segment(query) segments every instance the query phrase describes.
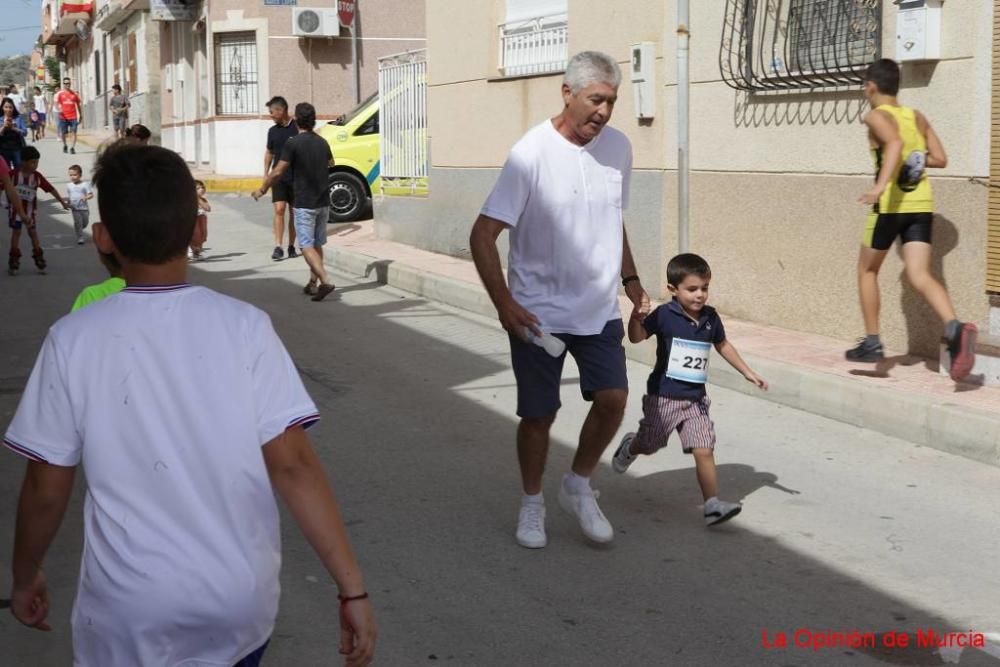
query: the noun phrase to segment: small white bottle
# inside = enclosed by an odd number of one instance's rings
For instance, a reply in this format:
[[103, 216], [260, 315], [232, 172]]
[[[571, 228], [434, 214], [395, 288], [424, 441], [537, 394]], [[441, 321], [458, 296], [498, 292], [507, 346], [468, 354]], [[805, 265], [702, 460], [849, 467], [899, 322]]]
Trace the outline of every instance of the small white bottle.
[[566, 351], [566, 345], [562, 340], [547, 332], [543, 332], [541, 336], [535, 335], [529, 327], [525, 326], [523, 332], [526, 339], [541, 347], [551, 356], [556, 358], [560, 356]]

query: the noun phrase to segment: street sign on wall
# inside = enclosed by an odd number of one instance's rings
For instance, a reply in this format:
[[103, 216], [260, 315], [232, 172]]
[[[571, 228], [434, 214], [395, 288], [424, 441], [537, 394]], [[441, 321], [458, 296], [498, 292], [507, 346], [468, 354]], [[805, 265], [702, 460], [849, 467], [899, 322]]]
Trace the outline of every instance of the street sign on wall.
[[199, 15], [199, 10], [200, 0], [150, 0], [150, 16], [152, 20], [165, 21], [195, 21]]
[[337, 0], [337, 9], [341, 27], [352, 28], [356, 11], [356, 0]]
[[264, 6], [297, 6], [297, 0], [264, 0]]

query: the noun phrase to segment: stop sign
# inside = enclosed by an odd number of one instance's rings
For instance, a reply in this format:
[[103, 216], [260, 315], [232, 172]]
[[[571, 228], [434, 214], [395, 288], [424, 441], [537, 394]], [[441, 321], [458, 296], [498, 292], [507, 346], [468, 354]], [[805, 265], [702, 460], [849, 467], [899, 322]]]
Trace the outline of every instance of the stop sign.
[[353, 27], [356, 8], [356, 0], [337, 0], [337, 8], [340, 22], [340, 26], [349, 28]]

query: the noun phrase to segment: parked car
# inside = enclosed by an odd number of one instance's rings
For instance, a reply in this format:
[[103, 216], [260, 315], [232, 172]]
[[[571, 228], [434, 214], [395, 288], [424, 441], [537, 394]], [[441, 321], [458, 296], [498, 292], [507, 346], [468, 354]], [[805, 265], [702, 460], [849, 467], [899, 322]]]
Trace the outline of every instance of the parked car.
[[329, 172], [330, 222], [345, 222], [359, 219], [370, 213], [372, 193], [378, 191], [381, 184], [380, 169], [379, 104], [378, 93], [374, 93], [345, 115], [320, 127], [317, 131], [330, 145], [334, 160]]

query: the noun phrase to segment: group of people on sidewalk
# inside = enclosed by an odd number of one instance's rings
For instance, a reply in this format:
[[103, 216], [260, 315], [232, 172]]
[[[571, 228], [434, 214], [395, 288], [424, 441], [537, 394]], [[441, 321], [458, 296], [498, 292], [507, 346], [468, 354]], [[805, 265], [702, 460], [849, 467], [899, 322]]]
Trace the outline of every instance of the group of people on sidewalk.
[[[166, 149], [120, 140], [100, 153], [93, 174], [102, 222], [93, 224], [93, 240], [121, 292], [81, 296], [72, 313], [51, 326], [3, 443], [28, 460], [17, 511], [11, 608], [18, 621], [48, 631], [49, 599], [42, 564], [68, 506], [78, 465], [87, 474], [83, 556], [72, 620], [75, 665], [259, 665], [273, 631], [279, 596], [280, 545], [276, 491], [338, 586], [339, 647], [351, 667], [370, 664], [377, 636], [372, 606], [329, 483], [305, 432], [320, 416], [266, 313], [244, 303], [187, 282], [187, 261], [206, 203], [181, 156]], [[713, 269], [699, 253], [678, 254], [664, 267], [672, 300], [654, 309], [637, 273], [624, 224], [632, 172], [632, 149], [625, 135], [609, 125], [622, 81], [618, 64], [606, 54], [584, 50], [569, 61], [561, 87], [563, 109], [528, 131], [513, 147], [469, 235], [473, 259], [508, 337], [517, 388], [517, 451], [523, 491], [514, 539], [534, 550], [547, 545], [543, 476], [567, 352], [579, 366], [581, 394], [591, 404], [571, 466], [560, 482], [557, 499], [591, 541], [608, 544], [615, 536], [590, 480], [623, 420], [629, 389], [623, 343], [656, 338], [656, 362], [648, 378], [639, 426], [620, 440], [611, 462], [617, 474], [666, 446], [674, 431], [694, 460], [706, 526], [717, 526], [740, 514], [741, 503], [720, 498], [714, 458], [716, 436], [705, 384], [712, 349], [763, 391], [769, 384], [742, 359], [708, 298]], [[878, 337], [877, 271], [894, 240], [901, 237], [908, 277], [942, 317], [955, 380], [967, 376], [974, 362], [975, 326], [957, 320], [946, 292], [928, 272], [933, 202], [925, 168], [945, 166], [945, 152], [926, 117], [898, 103], [899, 68], [882, 59], [867, 69], [864, 90], [873, 107], [866, 120], [877, 173], [874, 186], [859, 199], [873, 208], [863, 235], [858, 271], [867, 338], [845, 354], [854, 361], [876, 362], [883, 355]], [[274, 187], [277, 256], [283, 245], [276, 219], [294, 205], [294, 230], [311, 275], [304, 289], [317, 302], [335, 290], [322, 263], [327, 218], [326, 175], [332, 157], [328, 143], [314, 133], [315, 108], [300, 102], [291, 120], [286, 100], [275, 97], [268, 103], [275, 123], [265, 157], [265, 176], [255, 200]], [[2, 160], [0, 173], [16, 216], [26, 214]], [[211, 364], [191, 364], [190, 323], [197, 323], [199, 354]], [[510, 251], [506, 280], [496, 243], [508, 231]], [[619, 283], [633, 306], [626, 325], [618, 307]]]

